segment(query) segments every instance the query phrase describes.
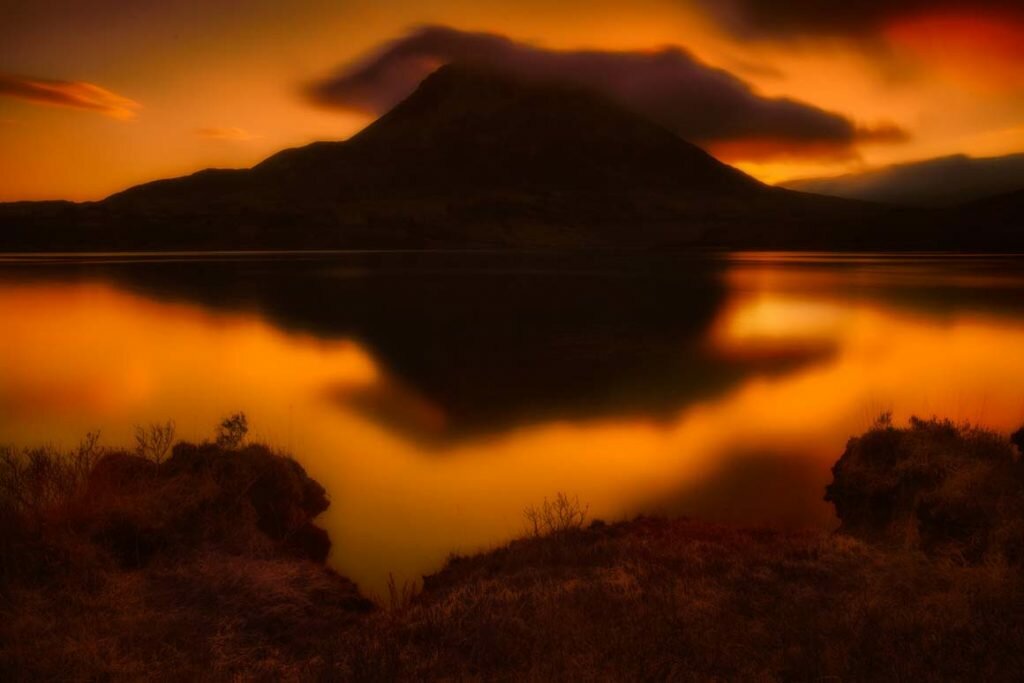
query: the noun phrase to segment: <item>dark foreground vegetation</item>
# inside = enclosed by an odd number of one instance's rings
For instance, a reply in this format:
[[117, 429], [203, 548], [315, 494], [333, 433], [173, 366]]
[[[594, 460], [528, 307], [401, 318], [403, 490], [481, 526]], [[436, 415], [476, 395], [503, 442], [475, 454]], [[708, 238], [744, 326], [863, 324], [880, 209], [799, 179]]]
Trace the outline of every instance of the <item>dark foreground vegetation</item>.
[[386, 605], [374, 605], [323, 564], [329, 541], [312, 519], [328, 505], [324, 492], [295, 462], [262, 446], [243, 445], [244, 421], [226, 421], [216, 443], [169, 446], [169, 430], [141, 430], [137, 454], [103, 451], [91, 438], [75, 453], [6, 450], [0, 459], [0, 680], [210, 679], [321, 680], [521, 679], [534, 680], [1014, 680], [1024, 666], [1024, 579], [1021, 548], [1024, 472], [1018, 445], [989, 431], [920, 419], [896, 429], [885, 419], [847, 445], [827, 493], [842, 523], [839, 534], [787, 533], [643, 518], [616, 524], [585, 521], [585, 507], [565, 495], [528, 510], [529, 536], [474, 557], [454, 557], [418, 589], [394, 586]]
[[332, 647], [329, 637], [373, 607], [350, 582], [323, 565], [330, 545], [326, 532], [311, 523], [329, 505], [325, 492], [296, 462], [261, 445], [242, 445], [246, 425], [242, 415], [225, 420], [215, 443], [170, 445], [171, 426], [140, 429], [137, 453], [103, 450], [92, 436], [70, 454], [48, 449], [0, 452], [0, 680], [206, 679], [231, 677], [304, 678], [325, 647]]

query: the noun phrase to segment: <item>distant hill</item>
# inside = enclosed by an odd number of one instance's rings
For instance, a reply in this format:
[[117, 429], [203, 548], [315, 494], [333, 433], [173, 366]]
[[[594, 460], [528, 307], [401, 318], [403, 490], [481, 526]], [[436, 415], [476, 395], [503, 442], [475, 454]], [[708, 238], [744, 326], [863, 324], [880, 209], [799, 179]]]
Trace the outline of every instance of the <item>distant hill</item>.
[[915, 163], [901, 164], [871, 171], [834, 177], [797, 180], [781, 184], [786, 188], [810, 193], [898, 205], [922, 207], [950, 207], [1024, 188], [1024, 153], [999, 157], [975, 158], [964, 155], [948, 156]]
[[344, 142], [322, 142], [281, 152], [250, 169], [209, 169], [189, 176], [140, 185], [95, 203], [28, 202], [0, 205], [0, 250], [85, 250], [291, 248], [623, 248], [924, 249], [961, 248], [965, 234], [928, 213], [802, 193], [766, 186], [721, 162], [657, 124], [597, 94], [558, 83], [525, 80], [469, 66], [449, 64], [428, 77], [412, 95], [359, 134]]
[[978, 233], [977, 238], [974, 242], [979, 250], [994, 252], [1012, 251], [1016, 253], [1024, 253], [1024, 241], [1020, 238], [1024, 229], [1024, 189], [969, 203], [951, 210], [947, 222], [955, 227], [963, 234]]
[[964, 206], [962, 210], [982, 216], [989, 220], [1001, 222], [1017, 223], [1024, 215], [1024, 189], [1007, 193], [970, 203]]

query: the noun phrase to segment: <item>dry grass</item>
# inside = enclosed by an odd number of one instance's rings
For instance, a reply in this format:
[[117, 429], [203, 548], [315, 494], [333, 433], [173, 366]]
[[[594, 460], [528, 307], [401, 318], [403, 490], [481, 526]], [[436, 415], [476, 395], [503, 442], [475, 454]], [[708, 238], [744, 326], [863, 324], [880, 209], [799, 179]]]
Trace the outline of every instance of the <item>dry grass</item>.
[[[351, 583], [304, 555], [294, 537], [326, 503], [322, 490], [293, 462], [259, 445], [178, 445], [169, 459], [106, 453], [97, 460], [87, 445], [49, 465], [26, 451], [0, 459], [0, 510], [6, 511], [0, 609], [0, 681], [97, 680], [786, 680], [1017, 680], [1024, 664], [1024, 573], [1000, 543], [1016, 520], [1000, 521], [1021, 493], [1011, 476], [1020, 458], [999, 435], [942, 423], [917, 421], [902, 431], [882, 422], [848, 447], [830, 493], [845, 510], [844, 524], [872, 542], [844, 535], [743, 530], [694, 522], [641, 518], [628, 523], [583, 525], [587, 509], [565, 494], [528, 511], [528, 537], [474, 557], [453, 557], [418, 590], [391, 582], [384, 609], [373, 609]], [[996, 542], [970, 562], [924, 543], [889, 543], [923, 520], [935, 534], [937, 511], [963, 509], [984, 511]], [[118, 539], [158, 541], [126, 557]], [[953, 523], [946, 540], [964, 541]], [[12, 497], [10, 481], [28, 488]], [[54, 483], [39, 484], [49, 471]]]
[[0, 679], [12, 681], [171, 680], [299, 680], [330, 668], [334, 652], [330, 636], [350, 626], [367, 607], [348, 582], [310, 561], [249, 557], [204, 551], [192, 557], [156, 562], [144, 571], [122, 572], [107, 569], [87, 577], [71, 577], [55, 585], [19, 588], [14, 595], [16, 604], [0, 627]]
[[349, 582], [323, 565], [330, 542], [311, 520], [329, 505], [324, 491], [292, 460], [261, 445], [241, 446], [241, 437], [226, 446], [178, 444], [167, 459], [172, 424], [139, 429], [137, 455], [102, 449], [92, 437], [75, 451], [5, 449], [0, 456], [0, 676], [3, 681], [301, 679], [334, 669], [336, 634], [373, 606]]
[[528, 506], [524, 512], [524, 516], [527, 520], [528, 530], [535, 537], [572, 531], [582, 528], [587, 518], [588, 507], [580, 503], [578, 496], [571, 498], [565, 492], [558, 492], [553, 500], [544, 499], [539, 506]]
[[644, 520], [522, 540], [483, 556], [453, 559], [443, 571], [427, 579], [423, 593], [401, 611], [373, 615], [339, 651], [346, 652], [341, 675], [360, 680], [830, 680], [1012, 680], [1024, 663], [1024, 588], [1018, 571], [1001, 565], [966, 568], [933, 563], [919, 554], [882, 552], [849, 538], [736, 530], [683, 521]]

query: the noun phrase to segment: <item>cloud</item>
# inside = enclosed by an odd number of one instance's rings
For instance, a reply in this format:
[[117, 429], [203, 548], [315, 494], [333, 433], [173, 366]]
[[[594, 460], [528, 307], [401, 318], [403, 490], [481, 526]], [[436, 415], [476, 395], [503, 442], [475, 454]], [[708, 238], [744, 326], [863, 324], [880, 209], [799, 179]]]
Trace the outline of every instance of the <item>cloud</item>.
[[8, 75], [0, 75], [0, 96], [7, 96], [38, 103], [93, 111], [118, 119], [127, 120], [134, 119], [141, 104], [97, 85], [85, 82], [35, 79]]
[[195, 134], [200, 137], [215, 140], [242, 142], [258, 139], [260, 136], [255, 135], [241, 128], [235, 127], [204, 127], [195, 129]]
[[839, 2], [828, 2], [820, 0], [692, 0], [727, 29], [740, 36], [784, 39], [802, 36], [873, 38], [886, 26], [892, 22], [914, 16], [954, 12], [970, 15], [987, 14], [1008, 14], [1020, 16], [1024, 12], [1020, 0], [843, 0]]
[[1018, 18], [989, 15], [941, 12], [895, 20], [885, 27], [884, 36], [888, 43], [902, 54], [913, 56], [930, 65], [936, 72], [955, 78], [963, 83], [990, 91], [1019, 92], [1024, 84], [1024, 9]]
[[[722, 157], [736, 160], [774, 156], [850, 155], [857, 142], [879, 142], [878, 136], [867, 133], [846, 117], [793, 99], [761, 97], [748, 83], [729, 72], [706, 65], [678, 46], [649, 51], [610, 52], [594, 50], [554, 51], [518, 42], [497, 34], [464, 32], [446, 27], [430, 26], [414, 31], [326, 79], [310, 84], [305, 91], [316, 104], [374, 115], [382, 114], [408, 95], [430, 73], [447, 62], [466, 62], [526, 77], [563, 81], [594, 89], [664, 125], [687, 140], [724, 151]], [[893, 135], [881, 141], [894, 142]]]

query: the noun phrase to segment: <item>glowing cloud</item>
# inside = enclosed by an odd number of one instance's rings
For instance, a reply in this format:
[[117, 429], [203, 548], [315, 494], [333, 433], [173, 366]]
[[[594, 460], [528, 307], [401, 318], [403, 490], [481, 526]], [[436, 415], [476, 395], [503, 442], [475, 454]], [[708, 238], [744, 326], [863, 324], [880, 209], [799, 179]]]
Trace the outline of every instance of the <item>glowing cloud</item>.
[[442, 64], [462, 61], [532, 79], [558, 80], [596, 90], [666, 126], [687, 140], [726, 152], [729, 159], [761, 159], [767, 157], [850, 157], [859, 142], [890, 143], [906, 140], [907, 134], [891, 125], [879, 130], [862, 128], [843, 115], [792, 99], [762, 97], [750, 84], [727, 71], [704, 64], [680, 47], [668, 47], [652, 51], [550, 50], [519, 42], [498, 34], [465, 32], [445, 27], [424, 27], [384, 46], [366, 58], [343, 67], [336, 75], [308, 85], [306, 93], [316, 104], [376, 115], [382, 114], [414, 90], [423, 79]]
[[0, 75], [0, 96], [12, 97], [36, 103], [94, 111], [121, 120], [134, 119], [141, 105], [135, 101], [117, 94], [100, 86], [88, 82], [47, 80], [5, 75]]
[[213, 140], [217, 140], [239, 142], [244, 142], [256, 139], [260, 137], [238, 127], [204, 127], [194, 130], [195, 134], [200, 137]]
[[995, 90], [1017, 90], [1024, 86], [1024, 10], [1018, 17], [981, 14], [975, 12], [959, 11], [927, 14], [894, 21], [886, 27], [884, 35], [890, 44], [904, 53], [913, 55], [944, 73], [957, 77], [964, 82]]
[[694, 0], [710, 15], [729, 30], [744, 37], [787, 38], [798, 36], [820, 36], [872, 37], [890, 23], [909, 17], [954, 11], [966, 14], [988, 13], [1020, 15], [1023, 11], [1019, 0], [845, 0], [841, 2], [822, 2], [818, 0]]

